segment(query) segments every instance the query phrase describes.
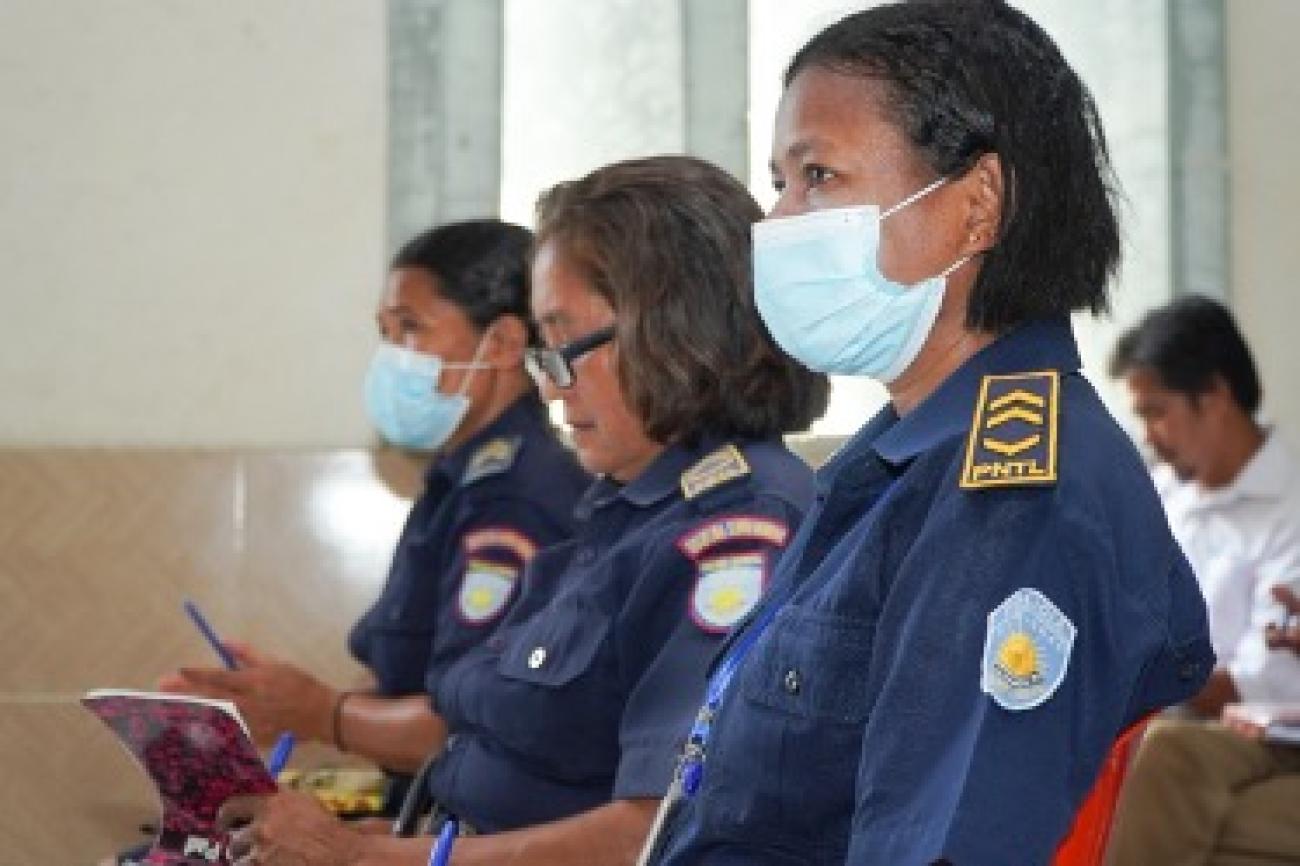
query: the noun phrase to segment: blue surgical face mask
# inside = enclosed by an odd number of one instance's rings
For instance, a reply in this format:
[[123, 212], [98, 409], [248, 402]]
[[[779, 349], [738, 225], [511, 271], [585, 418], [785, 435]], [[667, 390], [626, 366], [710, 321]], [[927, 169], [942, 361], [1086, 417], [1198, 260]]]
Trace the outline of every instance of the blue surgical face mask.
[[961, 259], [938, 276], [908, 287], [885, 278], [878, 266], [881, 221], [923, 197], [947, 181], [941, 178], [883, 213], [874, 205], [840, 208], [763, 221], [753, 226], [753, 252], [756, 306], [773, 337], [787, 353], [814, 371], [870, 377], [889, 384], [916, 359], [936, 320], [949, 274], [967, 260]]
[[377, 347], [365, 380], [365, 404], [372, 423], [390, 443], [411, 450], [438, 450], [460, 425], [469, 406], [469, 400], [465, 393], [473, 374], [466, 376], [457, 394], [444, 394], [437, 389], [441, 371], [446, 368], [475, 370], [489, 366], [478, 362], [484, 345], [482, 339], [471, 363], [447, 363], [437, 356], [421, 353], [406, 347], [385, 343]]

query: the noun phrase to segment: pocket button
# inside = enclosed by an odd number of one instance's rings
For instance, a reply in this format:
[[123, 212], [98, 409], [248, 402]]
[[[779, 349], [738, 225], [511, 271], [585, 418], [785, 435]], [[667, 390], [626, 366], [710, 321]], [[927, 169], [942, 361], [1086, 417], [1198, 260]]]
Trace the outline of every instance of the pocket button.
[[799, 694], [801, 687], [801, 680], [799, 672], [795, 669], [790, 669], [785, 674], [783, 680], [783, 685], [786, 692], [793, 696]]

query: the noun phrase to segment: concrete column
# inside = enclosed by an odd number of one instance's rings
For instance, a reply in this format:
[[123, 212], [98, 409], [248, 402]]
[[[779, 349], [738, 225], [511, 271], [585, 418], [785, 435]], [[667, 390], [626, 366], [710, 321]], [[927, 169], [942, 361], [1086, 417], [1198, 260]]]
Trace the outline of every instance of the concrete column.
[[502, 75], [504, 0], [388, 0], [389, 107], [388, 244], [390, 251], [420, 230], [438, 222], [497, 214], [500, 192]]
[[1174, 294], [1196, 293], [1226, 299], [1231, 296], [1229, 230], [1230, 225], [1225, 42], [1225, 14], [1223, 0], [1174, 0], [1168, 3], [1169, 75], [1169, 125], [1171, 188], [1171, 275]]
[[749, 107], [748, 0], [681, 0], [683, 76], [686, 149], [688, 153], [708, 160], [726, 169], [743, 182], [749, 175], [748, 111]]

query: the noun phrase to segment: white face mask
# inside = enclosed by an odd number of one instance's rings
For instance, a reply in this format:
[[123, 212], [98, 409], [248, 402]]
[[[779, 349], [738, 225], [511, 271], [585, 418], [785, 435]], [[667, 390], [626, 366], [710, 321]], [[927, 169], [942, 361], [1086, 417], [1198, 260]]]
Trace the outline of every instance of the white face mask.
[[756, 306], [773, 337], [787, 353], [816, 372], [867, 376], [889, 384], [904, 372], [920, 352], [936, 320], [946, 286], [946, 277], [968, 259], [961, 259], [937, 276], [908, 287], [894, 282], [879, 272], [880, 222], [948, 182], [943, 177], [883, 213], [875, 204], [840, 208], [763, 221], [753, 226], [753, 253]]
[[365, 382], [365, 402], [372, 423], [389, 442], [409, 450], [438, 450], [459, 427], [469, 407], [469, 398], [465, 395], [474, 373], [465, 377], [456, 395], [441, 393], [437, 387], [442, 369], [466, 369], [472, 371], [491, 366], [479, 362], [486, 340], [485, 332], [470, 363], [447, 363], [437, 356], [385, 342], [376, 348]]

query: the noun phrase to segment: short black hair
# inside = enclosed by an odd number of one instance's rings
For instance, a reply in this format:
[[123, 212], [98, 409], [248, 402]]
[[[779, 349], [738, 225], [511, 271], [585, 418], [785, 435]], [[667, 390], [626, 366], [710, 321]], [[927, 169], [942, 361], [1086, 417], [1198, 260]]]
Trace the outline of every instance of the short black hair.
[[745, 187], [720, 168], [693, 157], [660, 156], [625, 161], [600, 168], [580, 179], [560, 184], [543, 194], [538, 203], [537, 245], [553, 242], [559, 254], [588, 278], [592, 287], [616, 312], [618, 370], [623, 393], [638, 414], [648, 435], [659, 442], [691, 441], [704, 434], [761, 439], [806, 429], [826, 408], [829, 391], [827, 376], [812, 372], [781, 352], [765, 329], [754, 303], [751, 262], [751, 227], [763, 213]]
[[1124, 332], [1117, 341], [1110, 360], [1110, 375], [1120, 377], [1136, 369], [1147, 369], [1155, 373], [1163, 387], [1194, 398], [1212, 389], [1216, 375], [1225, 380], [1236, 403], [1253, 417], [1262, 403], [1262, 388], [1250, 350], [1227, 307], [1215, 300], [1202, 296], [1188, 295], [1150, 311], [1137, 325]]
[[529, 345], [540, 345], [538, 332], [530, 313], [529, 255], [533, 237], [529, 229], [494, 219], [480, 219], [449, 223], [426, 230], [406, 243], [393, 258], [391, 268], [420, 268], [438, 279], [441, 294], [463, 311], [474, 326], [481, 330], [503, 315], [515, 315], [527, 326]]
[[1120, 254], [1119, 230], [1112, 201], [1115, 182], [1098, 113], [1089, 92], [1046, 33], [1028, 17], [999, 0], [916, 0], [874, 7], [849, 16], [821, 31], [795, 55], [783, 78], [786, 87], [807, 67], [879, 82], [885, 90], [883, 108], [937, 176], [961, 177], [985, 154], [997, 154], [1003, 171], [1003, 211], [996, 244], [986, 253], [968, 305], [965, 322], [972, 328], [1001, 333], [1023, 322], [1088, 309], [1095, 315], [1108, 309], [1107, 283], [1117, 270]]

